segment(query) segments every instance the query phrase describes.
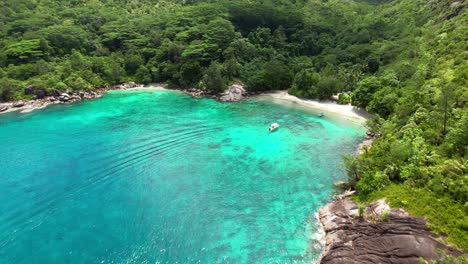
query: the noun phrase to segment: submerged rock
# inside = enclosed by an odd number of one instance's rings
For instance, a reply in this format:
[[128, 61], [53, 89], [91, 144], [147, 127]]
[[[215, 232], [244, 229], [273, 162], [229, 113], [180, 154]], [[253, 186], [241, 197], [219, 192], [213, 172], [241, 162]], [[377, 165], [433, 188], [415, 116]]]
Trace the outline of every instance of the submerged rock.
[[359, 215], [359, 203], [344, 199], [335, 201], [320, 209], [319, 218], [326, 233], [326, 248], [319, 262], [323, 264], [360, 263], [419, 263], [420, 257], [426, 260], [439, 258], [438, 249], [444, 250], [449, 253], [457, 255], [461, 253], [439, 242], [426, 226], [426, 220], [422, 217], [409, 216], [403, 209], [391, 209], [384, 199], [379, 200], [371, 204], [365, 209], [363, 219]]

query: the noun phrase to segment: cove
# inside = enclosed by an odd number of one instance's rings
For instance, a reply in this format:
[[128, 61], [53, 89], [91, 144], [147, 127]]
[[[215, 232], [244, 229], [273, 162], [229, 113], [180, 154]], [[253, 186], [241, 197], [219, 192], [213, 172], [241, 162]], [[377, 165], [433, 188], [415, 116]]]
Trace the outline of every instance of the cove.
[[[2, 145], [0, 160], [0, 263], [309, 263], [317, 259], [323, 249], [313, 236], [320, 228], [314, 216], [318, 209], [330, 200], [334, 183], [344, 177], [340, 154], [353, 152], [362, 140], [364, 128], [358, 125], [319, 117], [312, 111], [293, 105], [286, 106], [255, 98], [236, 103], [222, 103], [209, 99], [195, 99], [175, 91], [111, 91], [100, 99], [69, 105], [58, 105], [26, 114], [10, 113], [0, 116], [0, 141]], [[282, 125], [277, 132], [268, 133], [268, 127], [273, 121]]]

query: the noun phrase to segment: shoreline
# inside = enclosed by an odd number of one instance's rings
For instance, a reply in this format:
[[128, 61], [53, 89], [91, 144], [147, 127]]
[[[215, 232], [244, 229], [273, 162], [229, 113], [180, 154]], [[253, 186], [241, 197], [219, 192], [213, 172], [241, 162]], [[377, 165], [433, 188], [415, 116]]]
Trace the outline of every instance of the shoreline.
[[[11, 112], [28, 113], [36, 110], [45, 108], [50, 105], [59, 104], [70, 104], [76, 102], [95, 99], [99, 98], [109, 91], [120, 90], [134, 91], [141, 90], [177, 91], [191, 95], [196, 98], [217, 98], [212, 96], [200, 96], [192, 93], [190, 89], [168, 89], [166, 84], [154, 83], [147, 85], [136, 84], [131, 82], [96, 89], [89, 92], [75, 92], [69, 95], [68, 93], [62, 93], [37, 99], [11, 101], [0, 103], [0, 115]], [[350, 105], [339, 105], [331, 101], [325, 101], [321, 102], [316, 100], [302, 99], [287, 93], [287, 91], [276, 91], [257, 94], [247, 96], [241, 99], [256, 98], [265, 99], [275, 103], [283, 104], [288, 103], [295, 104], [312, 110], [321, 111], [341, 119], [345, 119], [362, 124], [373, 117], [370, 114], [363, 110]]]
[[[172, 90], [167, 88], [167, 85], [164, 84], [154, 83], [155, 84], [151, 84], [134, 87], [131, 88], [121, 89], [120, 90], [130, 91], [147, 90], [167, 91], [171, 91]], [[110, 91], [118, 90], [120, 89], [110, 89], [112, 90], [107, 90]]]
[[70, 104], [83, 101], [97, 99], [101, 97], [107, 92], [117, 90], [168, 90], [165, 84], [160, 84], [156, 83], [145, 86], [136, 83], [130, 82], [107, 87], [97, 88], [92, 91], [88, 92], [59, 93], [52, 95], [45, 96], [39, 99], [19, 100], [0, 103], [0, 115], [13, 112], [17, 112], [21, 114], [29, 113], [39, 109], [43, 109], [51, 105], [60, 104]]
[[302, 99], [290, 94], [286, 91], [279, 91], [275, 92], [269, 92], [255, 96], [259, 98], [269, 99], [275, 102], [281, 103], [284, 102], [293, 103], [310, 109], [323, 111], [338, 117], [345, 118], [355, 121], [363, 123], [368, 120], [372, 119], [372, 115], [368, 113], [364, 110], [350, 105], [340, 105], [332, 101], [320, 101], [308, 99]]

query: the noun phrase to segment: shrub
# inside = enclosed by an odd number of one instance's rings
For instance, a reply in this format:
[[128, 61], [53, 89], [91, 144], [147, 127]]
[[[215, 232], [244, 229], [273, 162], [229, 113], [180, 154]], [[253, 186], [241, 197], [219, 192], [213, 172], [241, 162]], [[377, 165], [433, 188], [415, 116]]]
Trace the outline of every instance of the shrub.
[[207, 70], [205, 75], [204, 78], [204, 83], [206, 84], [206, 88], [211, 91], [216, 92], [221, 92], [225, 90], [226, 86], [226, 82], [221, 73], [221, 67], [216, 63], [212, 63]]
[[366, 207], [365, 204], [360, 204], [359, 207], [359, 218], [363, 218], [364, 216], [364, 212]]
[[365, 173], [363, 176], [357, 184], [357, 188], [360, 193], [361, 194], [365, 196], [366, 195], [384, 188], [385, 187], [390, 184], [390, 180], [389, 180], [387, 175], [383, 172], [377, 171], [379, 172], [371, 173], [373, 172]]
[[389, 210], [388, 212], [388, 210], [384, 210], [384, 211], [380, 219], [380, 221], [384, 222], [388, 221]]
[[350, 97], [348, 95], [344, 93], [340, 93], [338, 99], [337, 103], [341, 105], [345, 105], [350, 103]]

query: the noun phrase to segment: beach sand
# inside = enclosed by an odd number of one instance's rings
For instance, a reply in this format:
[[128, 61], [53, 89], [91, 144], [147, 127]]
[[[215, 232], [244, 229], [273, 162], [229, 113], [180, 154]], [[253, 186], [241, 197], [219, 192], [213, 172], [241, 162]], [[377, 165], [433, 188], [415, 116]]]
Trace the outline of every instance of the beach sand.
[[362, 123], [372, 118], [372, 116], [364, 110], [358, 108], [354, 106], [348, 105], [339, 105], [332, 101], [319, 101], [306, 99], [302, 99], [292, 95], [288, 94], [287, 91], [279, 91], [259, 95], [258, 98], [265, 99], [276, 103], [283, 104], [295, 104], [321, 112], [323, 112], [325, 116], [331, 116], [339, 118], [344, 118], [351, 121]]
[[128, 88], [124, 90], [170, 90], [167, 87], [167, 85], [158, 83], [155, 83], [144, 86], [140, 86], [132, 88]]

